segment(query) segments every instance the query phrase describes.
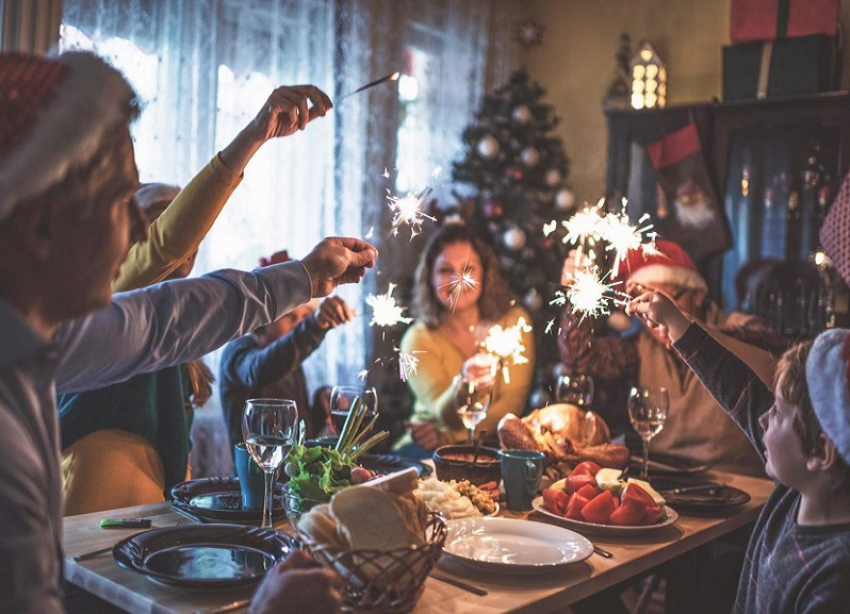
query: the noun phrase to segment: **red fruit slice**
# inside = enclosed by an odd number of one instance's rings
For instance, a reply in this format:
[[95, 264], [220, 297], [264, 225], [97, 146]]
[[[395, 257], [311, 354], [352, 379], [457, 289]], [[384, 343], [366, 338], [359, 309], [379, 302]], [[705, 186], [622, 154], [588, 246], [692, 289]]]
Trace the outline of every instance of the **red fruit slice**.
[[592, 500], [582, 508], [581, 513], [587, 522], [599, 524], [607, 524], [612, 514], [616, 509], [613, 495], [608, 491], [604, 491]]
[[589, 484], [596, 486], [595, 477], [590, 475], [580, 475], [576, 476], [571, 474], [566, 481], [566, 491], [568, 494], [572, 494], [579, 490], [582, 487]]
[[582, 521], [584, 520], [581, 511], [589, 502], [589, 500], [580, 496], [577, 493], [572, 495], [569, 499], [566, 510], [565, 517], [570, 519]]
[[572, 476], [587, 475], [594, 476], [603, 468], [596, 463], [592, 461], [585, 461], [578, 464], [573, 470], [571, 474]]
[[610, 524], [618, 526], [641, 526], [646, 510], [645, 506], [636, 500], [622, 500], [620, 507], [613, 512], [610, 517]]
[[663, 508], [657, 505], [653, 507], [647, 507], [642, 520], [641, 524], [646, 525], [651, 525], [656, 523], [660, 520], [663, 515]]
[[558, 499], [556, 495], [559, 492], [566, 494], [561, 491], [550, 489], [543, 489], [542, 494], [544, 505], [547, 510], [555, 514], [562, 515], [564, 514], [565, 509], [558, 504]]
[[622, 501], [631, 500], [635, 500], [641, 503], [647, 507], [652, 507], [657, 505], [651, 495], [648, 494], [643, 488], [638, 485], [633, 483], [630, 483], [626, 485], [622, 498]]
[[586, 484], [577, 490], [576, 493], [590, 500], [593, 499], [604, 491], [598, 488], [595, 484]]

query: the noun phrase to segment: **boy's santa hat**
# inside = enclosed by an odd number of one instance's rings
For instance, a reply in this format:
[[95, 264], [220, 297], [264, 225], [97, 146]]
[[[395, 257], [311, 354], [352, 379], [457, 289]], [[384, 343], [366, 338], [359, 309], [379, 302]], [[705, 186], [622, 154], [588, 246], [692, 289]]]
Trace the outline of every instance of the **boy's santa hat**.
[[83, 167], [95, 157], [105, 140], [118, 126], [127, 126], [137, 112], [135, 92], [119, 72], [91, 53], [70, 52], [53, 59], [21, 54], [0, 54], [0, 221], [8, 217], [19, 204], [42, 194], [65, 179], [73, 169]]
[[820, 334], [815, 340], [810, 350], [806, 364], [806, 379], [813, 408], [824, 432], [833, 442], [839, 454], [846, 463], [850, 464], [850, 372], [850, 329], [833, 329]]
[[630, 251], [624, 261], [620, 264], [618, 279], [624, 283], [630, 281], [649, 287], [653, 287], [658, 284], [670, 285], [685, 289], [699, 290], [707, 292], [708, 288], [706, 281], [700, 274], [695, 264], [685, 251], [677, 244], [671, 241], [658, 239], [655, 243], [656, 250], [647, 252], [640, 248]]

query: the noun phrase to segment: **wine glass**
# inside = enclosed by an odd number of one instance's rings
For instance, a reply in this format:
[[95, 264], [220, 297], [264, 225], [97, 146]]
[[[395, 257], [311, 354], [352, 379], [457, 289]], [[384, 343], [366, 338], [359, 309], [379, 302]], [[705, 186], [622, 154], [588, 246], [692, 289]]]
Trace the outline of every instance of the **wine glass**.
[[375, 388], [355, 385], [341, 385], [332, 387], [329, 403], [330, 412], [333, 429], [338, 437], [340, 435], [356, 398], [360, 398], [366, 409], [363, 420], [363, 424], [369, 424], [378, 413], [378, 397]]
[[572, 404], [586, 410], [584, 429], [584, 446], [589, 445], [594, 433], [596, 417], [590, 408], [594, 395], [594, 380], [588, 375], [577, 373], [568, 373], [558, 378], [556, 392], [556, 397], [559, 402]]
[[648, 465], [650, 440], [662, 430], [667, 417], [669, 402], [669, 395], [666, 387], [632, 387], [628, 402], [628, 410], [629, 418], [634, 428], [643, 440], [643, 458], [640, 477], [644, 479], [648, 479]]
[[299, 424], [297, 407], [295, 401], [284, 399], [251, 399], [245, 402], [242, 423], [242, 429], [246, 447], [252, 458], [264, 470], [265, 488], [262, 528], [272, 528], [272, 518], [274, 487], [277, 470], [292, 447], [295, 439], [298, 435]]
[[475, 428], [486, 416], [492, 397], [494, 379], [489, 376], [478, 378], [469, 378], [459, 374], [455, 379], [455, 407], [464, 425], [469, 431], [470, 445], [474, 445]]

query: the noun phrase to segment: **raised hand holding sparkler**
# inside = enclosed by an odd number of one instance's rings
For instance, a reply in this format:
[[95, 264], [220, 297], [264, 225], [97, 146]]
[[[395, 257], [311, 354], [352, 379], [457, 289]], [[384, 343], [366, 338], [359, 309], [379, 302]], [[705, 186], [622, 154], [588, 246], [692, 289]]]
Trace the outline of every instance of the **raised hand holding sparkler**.
[[336, 103], [338, 104], [344, 100], [356, 94], [386, 82], [397, 81], [400, 76], [400, 72], [395, 72], [373, 81], [362, 86], [353, 91], [338, 97], [337, 98]]

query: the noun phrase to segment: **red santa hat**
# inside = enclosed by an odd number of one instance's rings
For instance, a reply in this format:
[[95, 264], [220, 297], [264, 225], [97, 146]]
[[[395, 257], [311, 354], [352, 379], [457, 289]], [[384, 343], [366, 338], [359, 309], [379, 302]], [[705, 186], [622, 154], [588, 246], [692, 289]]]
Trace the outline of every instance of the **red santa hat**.
[[823, 431], [832, 441], [843, 460], [850, 465], [850, 371], [850, 329], [833, 329], [820, 334], [815, 340], [810, 350], [806, 364], [806, 379], [813, 408]]
[[685, 251], [677, 244], [671, 241], [658, 239], [655, 244], [656, 250], [635, 249], [630, 251], [625, 259], [620, 265], [618, 278], [622, 282], [631, 281], [645, 286], [652, 287], [658, 284], [670, 285], [685, 289], [699, 290], [707, 292], [708, 288], [706, 281], [699, 273], [695, 264]]
[[55, 59], [19, 54], [0, 54], [0, 221], [9, 216], [17, 205], [41, 194], [64, 180], [72, 169], [84, 166], [94, 158], [106, 138], [119, 126], [127, 126], [136, 113], [135, 93], [120, 73], [92, 54], [83, 52], [65, 53]]

